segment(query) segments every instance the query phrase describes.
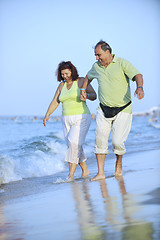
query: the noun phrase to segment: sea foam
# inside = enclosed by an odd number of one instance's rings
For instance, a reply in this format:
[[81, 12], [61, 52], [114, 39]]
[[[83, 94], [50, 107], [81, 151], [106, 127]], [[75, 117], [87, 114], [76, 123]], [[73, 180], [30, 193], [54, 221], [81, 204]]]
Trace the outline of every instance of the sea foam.
[[8, 183], [14, 181], [22, 180], [23, 178], [40, 177], [54, 174], [58, 172], [60, 172], [64, 170], [64, 164], [63, 160], [56, 156], [56, 155], [45, 153], [39, 150], [38, 150], [33, 153], [35, 154], [30, 154], [24, 157], [20, 158], [16, 158], [5, 156], [0, 156], [0, 184]]

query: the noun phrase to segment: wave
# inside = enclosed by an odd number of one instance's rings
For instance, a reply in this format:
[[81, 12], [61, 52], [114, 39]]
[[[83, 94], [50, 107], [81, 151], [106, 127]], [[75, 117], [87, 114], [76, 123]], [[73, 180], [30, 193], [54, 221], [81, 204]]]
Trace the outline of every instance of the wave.
[[0, 156], [0, 184], [7, 183], [13, 181], [21, 180], [21, 178], [18, 174], [18, 171], [17, 174], [15, 170], [16, 168], [16, 164], [14, 160], [7, 156]]
[[[34, 147], [33, 150], [30, 145], [26, 147], [25, 152], [23, 148], [20, 153], [18, 150], [18, 155], [12, 156], [4, 155], [0, 155], [0, 184], [8, 183], [14, 181], [22, 180], [24, 178], [39, 177], [56, 174], [55, 173], [63, 171], [65, 166], [64, 163], [64, 159], [65, 151], [63, 154], [62, 149], [62, 145], [58, 143], [52, 142], [46, 144], [46, 147], [48, 144], [49, 151], [35, 150], [35, 143], [33, 143]], [[39, 147], [40, 143], [38, 143]], [[29, 150], [30, 147], [30, 152]]]
[[160, 115], [160, 105], [156, 106], [155, 106], [150, 109], [146, 111], [140, 112], [133, 112], [133, 115], [136, 116], [154, 116], [155, 115], [159, 117]]
[[61, 178], [57, 178], [55, 182], [52, 182], [55, 184], [66, 183], [66, 180], [64, 180]]
[[157, 129], [160, 129], [160, 123], [155, 123], [151, 122], [150, 125], [151, 126]]

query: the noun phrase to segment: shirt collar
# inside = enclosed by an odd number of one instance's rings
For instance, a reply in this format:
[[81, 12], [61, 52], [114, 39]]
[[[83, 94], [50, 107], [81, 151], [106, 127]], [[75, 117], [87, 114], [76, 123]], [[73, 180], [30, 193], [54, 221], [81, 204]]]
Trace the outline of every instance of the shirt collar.
[[117, 56], [116, 58], [115, 54], [112, 54], [113, 58], [112, 62], [116, 62], [117, 60]]

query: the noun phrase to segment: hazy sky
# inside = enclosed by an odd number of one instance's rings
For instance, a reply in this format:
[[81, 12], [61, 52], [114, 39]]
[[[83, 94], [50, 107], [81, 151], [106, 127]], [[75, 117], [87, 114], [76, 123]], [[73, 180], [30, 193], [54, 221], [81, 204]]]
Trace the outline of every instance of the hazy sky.
[[[138, 112], [145, 111], [160, 104], [160, 99], [159, 95], [160, 87], [159, 73], [160, 65], [159, 61], [160, 45], [160, 0], [103, 0], [99, 1], [95, 0], [63, 0], [59, 1], [55, 0], [0, 0], [0, 31], [1, 35], [0, 40], [0, 115], [44, 115], [53, 97], [58, 84], [55, 74], [58, 63], [63, 60], [70, 60], [77, 68], [80, 76], [85, 76], [87, 72], [95, 61], [93, 46], [101, 39], [109, 43], [117, 57], [121, 57], [130, 61], [144, 76], [144, 82], [145, 98], [140, 101], [134, 98], [134, 92], [136, 84], [131, 82], [133, 105], [133, 111]], [[91, 112], [95, 113], [98, 105], [98, 100], [94, 102], [88, 102]], [[58, 107], [54, 114], [61, 115], [61, 107]], [[92, 83], [97, 91], [97, 83], [95, 78]]]

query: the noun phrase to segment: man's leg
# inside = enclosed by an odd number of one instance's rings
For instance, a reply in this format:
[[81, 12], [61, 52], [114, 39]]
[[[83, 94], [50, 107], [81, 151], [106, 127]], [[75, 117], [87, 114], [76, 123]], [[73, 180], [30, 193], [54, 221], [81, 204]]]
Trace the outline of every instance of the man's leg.
[[100, 179], [105, 179], [104, 168], [105, 158], [105, 154], [96, 154], [98, 168], [98, 172], [96, 176], [91, 179], [91, 181], [102, 180]]
[[85, 161], [80, 163], [79, 164], [82, 170], [82, 178], [86, 178], [90, 173], [88, 169]]
[[116, 164], [115, 171], [114, 175], [117, 176], [122, 176], [122, 159], [123, 155], [117, 155], [116, 153], [116, 159], [117, 157]]
[[110, 119], [105, 118], [103, 113], [102, 110], [98, 110], [97, 112], [96, 123], [96, 138], [95, 149], [96, 159], [97, 157], [98, 172], [96, 176], [91, 179], [92, 181], [96, 180], [105, 179], [104, 169], [105, 157], [107, 153], [108, 155], [108, 140], [110, 135], [112, 120]]
[[116, 157], [115, 176], [122, 176], [122, 158], [126, 151], [124, 142], [126, 141], [131, 128], [132, 118], [132, 114], [127, 113], [123, 112], [120, 112], [116, 117], [113, 123], [112, 130], [112, 136], [113, 152], [115, 153]]

